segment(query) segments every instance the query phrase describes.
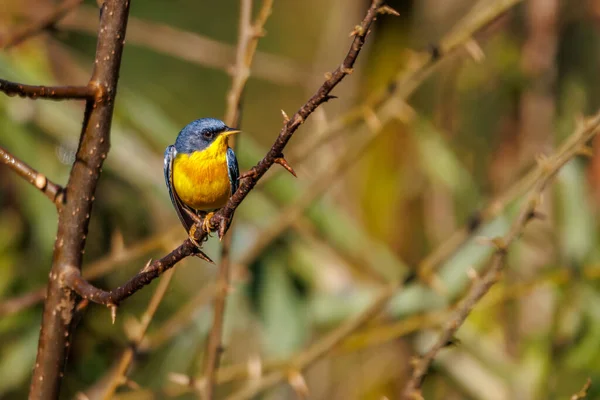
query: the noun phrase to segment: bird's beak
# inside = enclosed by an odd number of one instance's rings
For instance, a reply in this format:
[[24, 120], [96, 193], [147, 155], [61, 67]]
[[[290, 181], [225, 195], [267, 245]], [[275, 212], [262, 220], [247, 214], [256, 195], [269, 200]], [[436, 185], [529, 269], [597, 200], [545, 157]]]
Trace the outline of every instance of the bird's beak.
[[228, 129], [222, 134], [226, 137], [230, 136], [231, 135], [236, 134], [242, 131], [234, 129]]

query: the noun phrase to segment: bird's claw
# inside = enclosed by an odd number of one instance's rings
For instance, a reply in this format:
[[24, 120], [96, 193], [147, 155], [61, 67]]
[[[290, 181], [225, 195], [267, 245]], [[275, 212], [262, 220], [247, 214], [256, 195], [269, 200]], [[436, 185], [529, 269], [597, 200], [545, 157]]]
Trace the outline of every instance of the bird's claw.
[[211, 222], [211, 220], [215, 212], [211, 212], [206, 214], [202, 222], [202, 229], [205, 233], [209, 234], [215, 228]]

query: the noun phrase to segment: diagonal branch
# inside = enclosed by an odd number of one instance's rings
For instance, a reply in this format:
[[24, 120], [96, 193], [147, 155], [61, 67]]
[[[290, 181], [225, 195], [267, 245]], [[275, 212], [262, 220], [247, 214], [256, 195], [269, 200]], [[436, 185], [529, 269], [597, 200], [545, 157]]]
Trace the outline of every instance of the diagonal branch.
[[9, 96], [19, 95], [17, 96], [33, 99], [66, 100], [93, 100], [97, 92], [95, 88], [89, 85], [85, 86], [60, 86], [54, 87], [27, 85], [8, 81], [0, 78], [0, 90]]
[[64, 190], [61, 186], [56, 184], [51, 181], [44, 175], [38, 172], [22, 161], [17, 158], [1, 147], [0, 148], [0, 161], [39, 190], [55, 204], [58, 209], [63, 202], [64, 198], [63, 194]]
[[475, 306], [499, 279], [501, 274], [504, 269], [509, 246], [516, 241], [527, 224], [537, 216], [536, 212], [541, 200], [543, 192], [553, 180], [561, 168], [572, 159], [583, 152], [587, 143], [600, 131], [600, 112], [581, 124], [559, 153], [549, 158], [540, 158], [542, 172], [523, 204], [518, 216], [511, 226], [508, 232], [503, 237], [490, 240], [496, 248], [487, 270], [481, 278], [476, 280], [470, 291], [459, 306], [454, 316], [449, 322], [434, 345], [416, 364], [411, 377], [403, 391], [402, 398], [407, 400], [422, 398], [420, 388], [430, 366], [438, 353], [453, 337]]
[[[327, 78], [318, 90], [296, 113], [292, 118], [286, 121], [284, 126], [272, 147], [262, 160], [255, 166], [241, 183], [239, 188], [224, 207], [211, 218], [211, 225], [218, 227], [219, 236], [222, 237], [227, 230], [236, 209], [255, 186], [268, 169], [280, 158], [285, 147], [295, 132], [306, 119], [322, 104], [331, 98], [330, 93], [344, 78], [352, 72], [352, 68], [364, 44], [371, 27], [379, 12], [383, 0], [374, 0], [363, 20], [352, 33], [354, 37], [351, 47], [341, 65], [332, 72], [327, 74]], [[81, 277], [81, 273], [78, 268], [68, 268], [63, 276], [66, 284], [78, 294], [91, 301], [109, 306], [115, 306], [152, 281], [185, 257], [197, 254], [198, 249], [188, 238], [184, 243], [162, 258], [144, 267], [142, 271], [122, 286], [110, 291], [105, 291], [95, 287]], [[208, 235], [201, 229], [197, 229], [194, 239], [200, 243]]]

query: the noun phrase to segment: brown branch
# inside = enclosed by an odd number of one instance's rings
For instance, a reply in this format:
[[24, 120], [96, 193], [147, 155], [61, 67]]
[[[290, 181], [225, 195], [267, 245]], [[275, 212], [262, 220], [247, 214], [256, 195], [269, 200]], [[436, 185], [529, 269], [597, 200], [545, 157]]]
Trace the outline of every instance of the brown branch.
[[64, 277], [71, 270], [80, 271], [94, 195], [103, 163], [109, 149], [110, 129], [129, 9], [130, 0], [106, 0], [102, 6], [94, 70], [88, 87], [93, 88], [95, 92], [95, 99], [87, 101], [79, 146], [66, 189], [66, 201], [59, 211], [58, 229], [43, 316], [36, 361], [29, 394], [29, 399], [51, 399], [58, 398], [61, 381], [70, 343], [69, 330], [75, 305], [75, 294], [66, 284]]
[[17, 158], [1, 147], [0, 148], [0, 162], [5, 165], [27, 181], [37, 189], [39, 190], [55, 204], [58, 209], [60, 207], [64, 199], [63, 192], [63, 188], [49, 180], [46, 176], [38, 172]]
[[96, 88], [89, 85], [87, 86], [61, 86], [53, 87], [28, 85], [11, 82], [0, 78], [0, 90], [9, 96], [19, 95], [17, 96], [33, 99], [66, 100], [93, 100], [97, 92]]
[[56, 23], [81, 4], [84, 0], [65, 0], [48, 14], [26, 26], [4, 37], [0, 41], [0, 48], [5, 49], [19, 44], [33, 36], [38, 34], [43, 31], [53, 27]]
[[454, 317], [450, 320], [437, 341], [432, 347], [417, 363], [408, 382], [403, 391], [402, 398], [407, 400], [421, 398], [420, 388], [429, 368], [437, 354], [449, 342], [479, 301], [499, 279], [505, 265], [508, 248], [520, 235], [528, 222], [535, 218], [544, 191], [564, 165], [582, 152], [586, 145], [600, 130], [600, 112], [593, 117], [582, 123], [563, 147], [561, 151], [549, 158], [541, 158], [540, 162], [543, 172], [531, 190], [522, 207], [517, 218], [512, 224], [508, 232], [502, 237], [490, 241], [497, 248], [486, 271], [481, 278], [476, 280], [468, 294], [458, 307]]
[[[341, 65], [328, 75], [326, 80], [316, 93], [298, 111], [291, 120], [287, 121], [269, 152], [250, 172], [242, 181], [238, 190], [230, 199], [225, 207], [215, 213], [211, 220], [211, 225], [218, 227], [219, 236], [223, 237], [228, 228], [234, 213], [236, 209], [255, 186], [259, 180], [281, 155], [284, 148], [294, 133], [316, 108], [331, 98], [330, 93], [342, 80], [346, 76], [352, 72], [352, 68], [370, 30], [371, 25], [377, 16], [382, 0], [374, 0], [361, 24], [353, 32], [354, 38], [350, 49]], [[169, 269], [182, 259], [188, 256], [197, 254], [198, 248], [188, 239], [180, 246], [164, 257], [147, 265], [140, 273], [132, 278], [122, 286], [109, 292], [96, 288], [83, 279], [78, 268], [69, 268], [62, 276], [67, 285], [83, 297], [94, 302], [112, 307], [117, 305]], [[201, 229], [197, 229], [194, 238], [199, 244], [208, 235]]]
[[[227, 96], [227, 107], [225, 115], [225, 122], [228, 126], [239, 127], [241, 111], [241, 105], [243, 93], [250, 74], [250, 70], [260, 35], [264, 29], [264, 24], [271, 13], [273, 0], [264, 0], [258, 17], [253, 26], [252, 20], [253, 0], [240, 0], [240, 12], [238, 46], [236, 57], [236, 64], [230, 90]], [[207, 342], [205, 357], [204, 372], [206, 379], [204, 398], [209, 400], [213, 399], [216, 373], [218, 369], [222, 352], [222, 335], [226, 303], [230, 282], [231, 259], [230, 254], [232, 242], [232, 233], [224, 237], [222, 244], [221, 258], [217, 280], [217, 293], [214, 300], [213, 321]], [[235, 149], [236, 141], [234, 137], [230, 144]]]
[[[171, 236], [175, 233], [181, 231], [181, 226], [179, 225], [165, 231], [143, 240], [129, 247], [122, 249], [114, 249], [107, 255], [87, 266], [83, 272], [83, 277], [87, 280], [94, 280], [104, 276], [122, 265], [137, 259], [150, 252], [165, 246], [166, 238]], [[44, 300], [47, 287], [42, 287], [29, 292], [0, 302], [0, 317], [11, 315], [19, 312]]]

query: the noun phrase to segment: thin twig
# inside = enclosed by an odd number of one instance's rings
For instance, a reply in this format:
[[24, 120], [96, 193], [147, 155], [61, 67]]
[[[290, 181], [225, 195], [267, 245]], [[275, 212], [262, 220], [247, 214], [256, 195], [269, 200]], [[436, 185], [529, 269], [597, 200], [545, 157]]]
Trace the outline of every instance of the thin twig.
[[590, 378], [587, 378], [586, 382], [585, 383], [581, 389], [570, 397], [570, 400], [581, 400], [586, 398], [592, 382]]
[[122, 355], [115, 369], [102, 397], [103, 400], [111, 400], [116, 391], [126, 380], [127, 372], [139, 347], [143, 340], [147, 330], [168, 288], [175, 270], [168, 270], [160, 281], [150, 301], [146, 310], [137, 323], [131, 337], [129, 337], [129, 345]]
[[97, 94], [97, 89], [89, 85], [85, 86], [61, 86], [53, 87], [28, 85], [12, 82], [0, 78], [0, 91], [9, 96], [17, 96], [33, 99], [66, 100], [93, 100], [95, 95]]
[[[376, 19], [382, 0], [374, 0], [361, 24], [353, 32], [354, 39], [349, 51], [341, 65], [328, 75], [326, 80], [316, 93], [305, 103], [291, 119], [285, 122], [284, 126], [272, 147], [262, 160], [245, 176], [236, 192], [229, 200], [226, 206], [214, 214], [210, 222], [212, 226], [218, 227], [219, 237], [223, 237], [228, 228], [234, 213], [237, 208], [271, 166], [281, 159], [283, 150], [295, 132], [306, 119], [322, 104], [331, 98], [330, 93], [344, 78], [352, 72], [352, 68], [364, 44], [372, 23]], [[122, 286], [108, 292], [95, 287], [81, 277], [80, 271], [76, 268], [70, 268], [63, 276], [68, 286], [81, 296], [91, 301], [111, 307], [117, 306], [121, 302], [162, 274], [182, 259], [191, 255], [197, 254], [198, 248], [188, 238], [184, 243], [162, 258], [148, 265], [139, 273]], [[194, 238], [199, 244], [208, 235], [201, 229], [197, 229]]]
[[[272, 9], [272, 0], [264, 0], [257, 20], [252, 25], [252, 12], [253, 4], [252, 0], [241, 0], [238, 38], [238, 47], [236, 55], [236, 62], [231, 87], [227, 97], [227, 106], [224, 120], [228, 126], [239, 127], [240, 123], [242, 96], [248, 79], [250, 75], [250, 70], [258, 43], [259, 35], [264, 29], [264, 25]], [[217, 293], [214, 300], [213, 321], [207, 342], [205, 355], [204, 372], [206, 383], [204, 397], [209, 400], [213, 399], [216, 371], [218, 370], [222, 351], [222, 334], [227, 296], [229, 291], [230, 278], [232, 234], [231, 232], [222, 239], [222, 248], [217, 283]], [[233, 139], [229, 144], [235, 149], [237, 140]]]
[[5, 165], [27, 181], [37, 189], [39, 190], [56, 205], [57, 208], [60, 207], [64, 199], [63, 192], [63, 188], [49, 180], [46, 176], [38, 172], [11, 154], [0, 146], [0, 162]]
[[54, 26], [56, 23], [81, 4], [84, 0], [65, 0], [49, 13], [38, 20], [34, 21], [30, 24], [0, 39], [0, 48], [5, 49], [19, 44], [31, 37], [32, 37]]
[[58, 227], [51, 270], [49, 276], [49, 284], [44, 309], [35, 367], [32, 378], [29, 399], [58, 399], [61, 381], [70, 343], [69, 330], [75, 305], [75, 293], [67, 286], [64, 276], [72, 269], [80, 271], [95, 191], [103, 163], [109, 150], [110, 132], [115, 97], [127, 22], [130, 0], [105, 0], [102, 6], [94, 70], [88, 86], [95, 91], [93, 100], [87, 99], [79, 146], [66, 189], [66, 201], [59, 211]]
[[600, 112], [581, 124], [560, 152], [549, 158], [539, 159], [543, 172], [531, 190], [522, 207], [517, 218], [512, 224], [508, 232], [501, 238], [492, 239], [492, 244], [497, 248], [487, 270], [481, 278], [476, 280], [470, 291], [456, 311], [455, 316], [451, 319], [434, 345], [416, 364], [409, 380], [403, 391], [402, 398], [407, 400], [421, 398], [420, 387], [427, 372], [434, 359], [440, 350], [445, 347], [479, 301], [499, 279], [505, 265], [508, 248], [520, 235], [528, 222], [535, 218], [537, 209], [541, 201], [542, 194], [561, 168], [568, 162], [578, 155], [586, 145], [600, 130]]

